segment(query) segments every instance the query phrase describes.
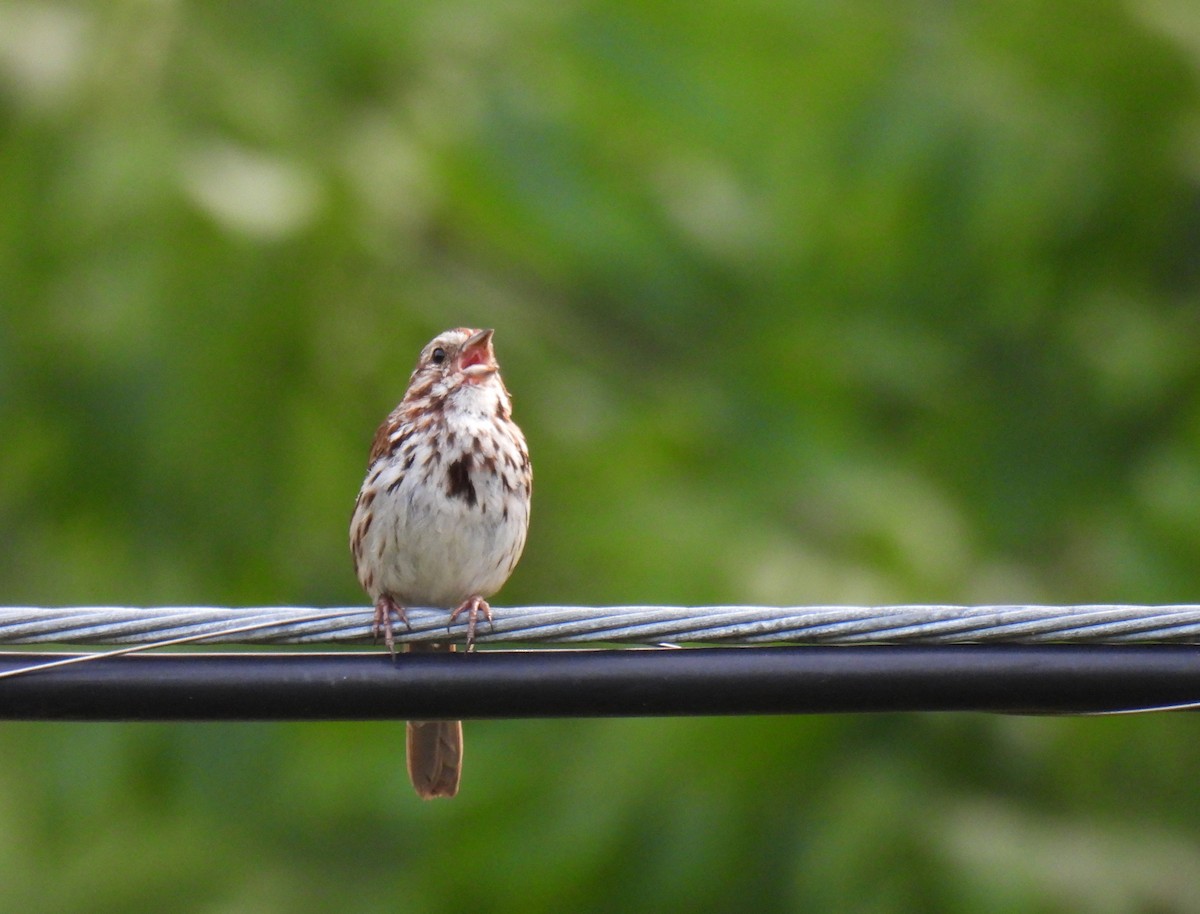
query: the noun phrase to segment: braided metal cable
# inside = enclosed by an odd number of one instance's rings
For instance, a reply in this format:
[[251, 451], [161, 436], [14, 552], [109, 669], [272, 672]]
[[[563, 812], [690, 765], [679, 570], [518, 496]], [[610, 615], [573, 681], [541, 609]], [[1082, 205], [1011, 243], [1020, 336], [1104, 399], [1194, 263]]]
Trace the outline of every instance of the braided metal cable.
[[[667, 606], [570, 607], [566, 606], [495, 607], [493, 623], [480, 622], [476, 640], [480, 643], [556, 644], [603, 643], [786, 644], [1107, 643], [1200, 643], [1200, 605], [1103, 605], [1030, 605], [955, 606], [937, 605], [772, 607], [752, 606], [671, 607]], [[0, 609], [0, 645], [49, 644], [147, 645], [165, 642], [272, 644], [323, 644], [369, 641], [373, 611], [359, 607], [327, 608], [283, 607], [224, 608], [204, 607], [4, 607]], [[465, 640], [465, 618], [448, 629], [447, 611], [414, 608], [407, 611], [409, 627], [397, 623], [396, 641]]]

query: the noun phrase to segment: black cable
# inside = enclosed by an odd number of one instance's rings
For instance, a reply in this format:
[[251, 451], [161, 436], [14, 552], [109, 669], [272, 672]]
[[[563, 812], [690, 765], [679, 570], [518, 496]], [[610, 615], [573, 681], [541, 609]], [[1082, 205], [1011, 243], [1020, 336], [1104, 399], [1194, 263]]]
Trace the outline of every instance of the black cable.
[[[401, 654], [393, 660], [385, 653], [283, 653], [163, 654], [110, 657], [0, 679], [0, 720], [282, 720], [577, 717], [825, 713], [904, 711], [974, 711], [1067, 714], [1169, 706], [1200, 702], [1200, 646], [952, 645], [940, 646], [801, 647], [567, 651], [482, 651], [471, 654]], [[0, 674], [72, 655], [21, 653], [0, 654]]]

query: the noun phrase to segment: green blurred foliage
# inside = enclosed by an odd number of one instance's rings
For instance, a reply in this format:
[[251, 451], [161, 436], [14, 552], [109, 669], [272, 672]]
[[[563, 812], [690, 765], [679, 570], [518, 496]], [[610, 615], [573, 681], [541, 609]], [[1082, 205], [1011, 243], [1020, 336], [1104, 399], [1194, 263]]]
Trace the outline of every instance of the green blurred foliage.
[[[11, 604], [342, 604], [362, 602], [347, 556], [346, 527], [374, 427], [400, 396], [419, 346], [449, 325], [491, 326], [537, 470], [534, 518], [526, 557], [498, 603], [1192, 601], [1200, 589], [1200, 14], [1188, 0], [956, 3], [357, 3], [3, 2], [0, 28], [0, 602]], [[950, 716], [470, 723], [464, 792], [453, 803], [419, 804], [406, 785], [398, 725], [5, 725], [0, 756], [0, 909], [97, 911], [790, 910], [1019, 912], [1200, 910], [1200, 741], [1190, 717], [1042, 720]]]

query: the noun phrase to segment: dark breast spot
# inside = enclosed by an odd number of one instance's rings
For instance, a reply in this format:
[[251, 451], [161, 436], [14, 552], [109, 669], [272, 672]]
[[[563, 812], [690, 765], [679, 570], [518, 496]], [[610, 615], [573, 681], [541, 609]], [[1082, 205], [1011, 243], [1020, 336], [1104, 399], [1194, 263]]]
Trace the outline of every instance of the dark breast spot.
[[447, 471], [447, 493], [450, 498], [458, 497], [463, 498], [469, 505], [473, 506], [477, 504], [477, 494], [470, 477], [470, 456], [465, 456], [449, 464]]

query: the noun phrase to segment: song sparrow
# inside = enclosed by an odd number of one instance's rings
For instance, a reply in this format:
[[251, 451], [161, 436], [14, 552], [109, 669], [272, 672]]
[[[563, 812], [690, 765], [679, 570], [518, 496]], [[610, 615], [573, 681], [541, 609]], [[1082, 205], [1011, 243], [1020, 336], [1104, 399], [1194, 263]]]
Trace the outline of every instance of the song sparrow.
[[[359, 581], [375, 604], [374, 630], [394, 653], [393, 614], [406, 624], [405, 607], [446, 607], [451, 621], [466, 613], [468, 650], [472, 647], [479, 616], [492, 620], [487, 599], [507, 581], [523, 550], [529, 518], [532, 476], [526, 441], [511, 417], [511, 399], [500, 376], [492, 345], [493, 331], [459, 328], [439, 334], [423, 349], [402, 401], [378, 429], [370, 452], [368, 472], [357, 499], [350, 526], [350, 542]], [[425, 799], [456, 794], [461, 771], [462, 735], [460, 721], [409, 722], [407, 728], [408, 769], [416, 792]], [[454, 651], [453, 644], [411, 645], [413, 649]]]

